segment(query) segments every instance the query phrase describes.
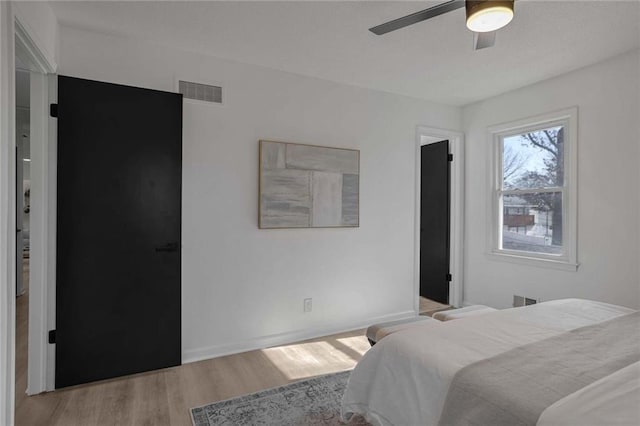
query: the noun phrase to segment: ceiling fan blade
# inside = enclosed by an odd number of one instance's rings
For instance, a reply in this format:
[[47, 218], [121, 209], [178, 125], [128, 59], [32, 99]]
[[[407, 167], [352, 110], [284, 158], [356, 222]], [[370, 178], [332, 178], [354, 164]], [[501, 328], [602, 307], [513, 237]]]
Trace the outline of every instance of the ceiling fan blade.
[[484, 32], [480, 33], [476, 32], [474, 34], [474, 50], [482, 49], [494, 46], [495, 42], [496, 36], [497, 31], [491, 31], [489, 32]]
[[434, 17], [457, 9], [465, 7], [465, 0], [450, 0], [450, 1], [440, 4], [418, 12], [393, 20], [371, 28], [369, 30], [375, 34], [380, 35], [417, 23]]

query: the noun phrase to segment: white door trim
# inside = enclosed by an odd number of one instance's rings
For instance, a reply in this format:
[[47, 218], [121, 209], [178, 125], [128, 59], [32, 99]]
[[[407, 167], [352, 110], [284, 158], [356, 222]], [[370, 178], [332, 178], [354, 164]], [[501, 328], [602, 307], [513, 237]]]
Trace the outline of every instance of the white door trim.
[[14, 45], [14, 22], [11, 2], [0, 2], [0, 237], [0, 404], [0, 423], [10, 426], [14, 423], [15, 377], [15, 206], [15, 68]]
[[[31, 194], [30, 277], [29, 296], [27, 394], [32, 395], [54, 389], [50, 367], [53, 363], [54, 346], [48, 344], [48, 330], [54, 328], [49, 315], [50, 299], [55, 290], [55, 276], [49, 275], [50, 263], [55, 261], [55, 251], [51, 253], [49, 240], [55, 237], [55, 221], [51, 229], [50, 215], [55, 215], [55, 210], [50, 209], [50, 198], [51, 152], [55, 137], [50, 141], [49, 94], [49, 74], [55, 72], [55, 64], [50, 63], [47, 56], [38, 46], [35, 38], [30, 35], [26, 24], [22, 24], [20, 16], [15, 14], [15, 38], [16, 54], [32, 71], [30, 80], [31, 154]], [[22, 388], [15, 391], [22, 392]]]
[[[56, 66], [38, 45], [28, 28], [22, 23], [11, 2], [0, 2], [0, 201], [0, 278], [0, 423], [11, 426], [14, 422], [15, 384], [15, 276], [16, 272], [15, 263], [15, 83], [15, 66], [16, 44], [21, 55], [25, 54], [34, 69], [44, 74], [55, 72]], [[43, 281], [40, 285], [44, 288], [48, 281], [48, 261], [41, 252], [40, 260], [32, 259], [33, 267], [46, 268], [39, 272]], [[49, 136], [48, 120], [40, 118], [37, 130], [43, 135], [40, 146], [46, 147]], [[40, 344], [39, 358], [46, 360], [48, 355], [46, 345]], [[32, 201], [44, 206], [48, 201], [44, 198], [36, 201], [32, 194]], [[39, 306], [34, 306], [30, 294], [30, 310], [39, 311]], [[40, 94], [48, 101], [48, 90], [43, 89]], [[45, 170], [39, 169], [40, 179], [46, 179]], [[38, 108], [46, 112], [46, 104], [39, 102]], [[48, 227], [43, 230], [42, 239], [50, 231]], [[41, 338], [30, 330], [30, 338]], [[40, 311], [40, 315], [47, 319], [47, 311]], [[42, 158], [48, 158], [48, 154], [40, 152]], [[36, 371], [38, 377], [45, 377], [41, 372]], [[44, 190], [37, 197], [45, 197]], [[29, 370], [39, 367], [30, 365]], [[45, 299], [50, 296], [43, 294]]]
[[31, 35], [32, 32], [29, 28], [26, 22], [23, 23], [18, 11], [14, 12], [15, 38], [16, 48], [22, 56], [28, 58], [31, 70], [42, 73], [54, 73], [57, 66], [42, 49], [39, 48], [35, 37]]
[[451, 167], [451, 190], [450, 255], [450, 269], [452, 276], [449, 292], [450, 296], [450, 304], [458, 307], [462, 305], [463, 298], [464, 232], [464, 133], [456, 131], [435, 128], [419, 125], [416, 129], [416, 154], [415, 201], [414, 250], [414, 291], [415, 299], [414, 306], [417, 313], [419, 311], [420, 271], [420, 204], [421, 184], [420, 180], [421, 174], [421, 146], [449, 139], [449, 149], [454, 158]]

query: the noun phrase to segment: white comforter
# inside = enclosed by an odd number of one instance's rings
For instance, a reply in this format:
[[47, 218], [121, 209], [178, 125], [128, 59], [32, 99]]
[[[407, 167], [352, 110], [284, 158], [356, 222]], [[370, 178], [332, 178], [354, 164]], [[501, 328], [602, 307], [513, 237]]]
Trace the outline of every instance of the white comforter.
[[605, 321], [635, 311], [623, 307], [597, 302], [575, 299], [564, 299], [525, 307], [504, 310], [447, 322], [432, 321], [385, 337], [368, 352], [358, 364], [351, 375], [342, 403], [342, 414], [345, 421], [353, 413], [363, 414], [373, 425], [434, 425], [438, 422], [450, 384], [455, 374], [463, 367], [523, 345], [545, 339], [573, 329]]
[[603, 378], [560, 400], [546, 409], [539, 418], [537, 426], [600, 426], [604, 425], [611, 426], [619, 426], [640, 425], [640, 361]]

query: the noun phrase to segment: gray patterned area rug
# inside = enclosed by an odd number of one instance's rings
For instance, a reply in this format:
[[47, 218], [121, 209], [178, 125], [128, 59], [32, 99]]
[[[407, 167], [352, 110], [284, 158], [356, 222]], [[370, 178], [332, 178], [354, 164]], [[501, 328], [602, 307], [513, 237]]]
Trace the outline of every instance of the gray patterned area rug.
[[[219, 425], [224, 426], [275, 425], [290, 426], [313, 425], [342, 425], [340, 418], [341, 400], [351, 371], [346, 371], [301, 381], [287, 385], [191, 409], [192, 419], [194, 426], [208, 426]], [[362, 417], [354, 417], [348, 424], [352, 426], [369, 425]]]

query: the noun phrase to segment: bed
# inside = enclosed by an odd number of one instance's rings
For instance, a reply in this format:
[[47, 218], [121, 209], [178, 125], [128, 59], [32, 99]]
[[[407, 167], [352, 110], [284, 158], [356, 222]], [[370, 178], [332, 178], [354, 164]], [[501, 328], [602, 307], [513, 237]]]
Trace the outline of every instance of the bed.
[[576, 299], [563, 299], [524, 307], [503, 310], [447, 322], [432, 321], [385, 337], [364, 356], [351, 374], [342, 402], [342, 419], [347, 422], [354, 413], [362, 415], [373, 425], [539, 425], [640, 424], [640, 312], [623, 307], [599, 302]]

